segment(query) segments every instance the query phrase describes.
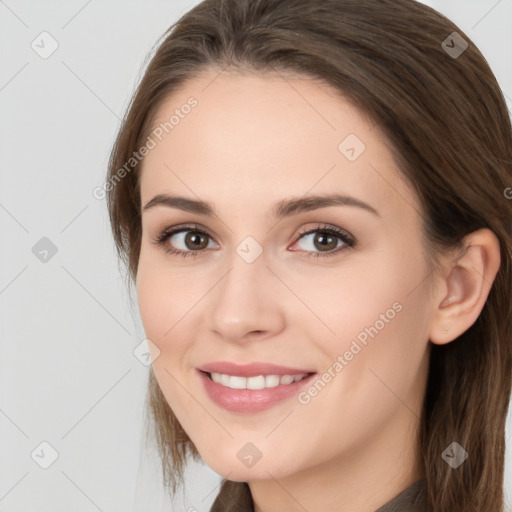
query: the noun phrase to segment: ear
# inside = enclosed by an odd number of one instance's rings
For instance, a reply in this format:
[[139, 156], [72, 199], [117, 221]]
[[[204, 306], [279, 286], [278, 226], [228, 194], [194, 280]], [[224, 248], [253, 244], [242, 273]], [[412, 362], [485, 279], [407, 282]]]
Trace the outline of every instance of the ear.
[[438, 292], [435, 297], [436, 305], [430, 328], [429, 338], [433, 343], [441, 345], [454, 340], [472, 326], [480, 314], [486, 301], [501, 262], [499, 240], [491, 230], [483, 228], [466, 236], [464, 240], [465, 249], [461, 255], [454, 259], [449, 259], [445, 266], [444, 279], [439, 283]]

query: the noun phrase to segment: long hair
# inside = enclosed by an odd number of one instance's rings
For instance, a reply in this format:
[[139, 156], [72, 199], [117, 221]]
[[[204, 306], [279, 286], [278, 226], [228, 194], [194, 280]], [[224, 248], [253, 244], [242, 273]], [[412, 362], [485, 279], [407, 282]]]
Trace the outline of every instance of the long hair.
[[[232, 68], [251, 72], [288, 71], [318, 79], [332, 86], [382, 128], [399, 169], [418, 196], [425, 214], [424, 226], [428, 241], [429, 261], [435, 263], [444, 250], [459, 247], [466, 235], [480, 228], [490, 228], [500, 241], [501, 265], [481, 314], [469, 329], [449, 344], [432, 346], [426, 394], [420, 422], [421, 455], [425, 464], [429, 506], [436, 512], [500, 512], [503, 506], [503, 488], [506, 418], [511, 391], [512, 369], [511, 225], [512, 220], [512, 128], [505, 100], [489, 65], [470, 38], [452, 22], [428, 6], [410, 0], [205, 0], [186, 13], [163, 35], [130, 102], [110, 156], [106, 190], [109, 215], [118, 255], [127, 267], [129, 279], [136, 279], [142, 232], [139, 178], [140, 163], [131, 155], [144, 144], [157, 111], [167, 97], [203, 70]], [[174, 491], [181, 480], [188, 456], [200, 457], [167, 403], [151, 370], [147, 401], [161, 457], [164, 483]], [[247, 483], [225, 481], [212, 510], [248, 510], [250, 495]], [[454, 471], [442, 458], [442, 452], [454, 440], [468, 452], [469, 458]]]

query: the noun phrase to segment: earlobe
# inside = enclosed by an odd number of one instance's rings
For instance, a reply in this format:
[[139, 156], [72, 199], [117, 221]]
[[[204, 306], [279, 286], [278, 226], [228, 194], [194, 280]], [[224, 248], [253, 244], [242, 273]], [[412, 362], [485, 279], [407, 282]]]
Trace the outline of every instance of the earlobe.
[[441, 299], [435, 309], [429, 336], [430, 341], [436, 344], [445, 344], [457, 338], [474, 324], [483, 309], [500, 265], [500, 253], [499, 240], [491, 230], [484, 228], [472, 233], [465, 238], [465, 250], [461, 255], [447, 263], [445, 272], [446, 278], [439, 284]]

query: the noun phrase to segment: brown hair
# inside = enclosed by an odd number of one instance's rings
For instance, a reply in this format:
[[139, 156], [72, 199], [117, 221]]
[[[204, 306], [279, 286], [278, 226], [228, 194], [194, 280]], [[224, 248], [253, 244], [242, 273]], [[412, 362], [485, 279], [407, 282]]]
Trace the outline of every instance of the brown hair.
[[[476, 322], [457, 339], [446, 345], [432, 345], [428, 380], [420, 427], [421, 449], [426, 471], [429, 506], [436, 512], [501, 511], [503, 504], [505, 425], [511, 390], [512, 368], [511, 243], [512, 203], [505, 192], [512, 184], [512, 130], [506, 104], [496, 80], [484, 57], [464, 32], [435, 10], [412, 0], [203, 0], [169, 28], [148, 66], [128, 108], [109, 160], [107, 199], [111, 224], [119, 257], [126, 263], [132, 281], [136, 278], [141, 239], [139, 164], [129, 159], [145, 141], [158, 108], [167, 97], [203, 70], [226, 68], [259, 72], [288, 71], [321, 80], [337, 89], [383, 129], [402, 174], [417, 192], [424, 214], [424, 228], [429, 245], [429, 259], [434, 265], [443, 250], [462, 247], [465, 235], [481, 228], [490, 228], [500, 240], [501, 265], [483, 309]], [[164, 482], [175, 491], [188, 456], [199, 457], [198, 452], [178, 422], [150, 370], [148, 404], [161, 457]], [[225, 481], [212, 510], [250, 510], [252, 506], [247, 483]], [[458, 442], [470, 455], [455, 471], [440, 456], [452, 441]], [[130, 172], [118, 181], [119, 169], [130, 161]], [[469, 45], [465, 50], [460, 37]]]

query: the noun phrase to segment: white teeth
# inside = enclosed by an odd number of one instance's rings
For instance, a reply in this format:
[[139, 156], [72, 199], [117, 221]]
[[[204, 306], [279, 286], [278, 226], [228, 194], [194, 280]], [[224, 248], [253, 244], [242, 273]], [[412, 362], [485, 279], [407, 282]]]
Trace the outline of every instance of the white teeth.
[[285, 375], [281, 376], [277, 375], [270, 375], [264, 376], [262, 375], [250, 377], [232, 376], [224, 374], [215, 373], [211, 373], [211, 377], [213, 381], [227, 387], [234, 389], [246, 389], [257, 390], [275, 387], [279, 385], [287, 385], [301, 380], [308, 375], [307, 374], [291, 375]]
[[260, 376], [250, 377], [246, 379], [246, 388], [256, 390], [265, 388], [265, 377], [261, 375]]
[[247, 386], [247, 380], [245, 377], [235, 376], [230, 376], [229, 385], [230, 388], [237, 389], [245, 389]]
[[275, 387], [279, 385], [280, 384], [280, 380], [279, 376], [275, 375], [267, 375], [265, 378], [265, 387]]

